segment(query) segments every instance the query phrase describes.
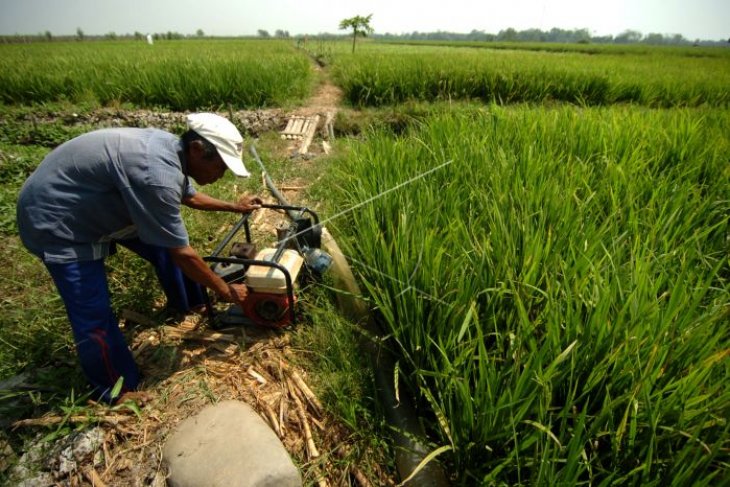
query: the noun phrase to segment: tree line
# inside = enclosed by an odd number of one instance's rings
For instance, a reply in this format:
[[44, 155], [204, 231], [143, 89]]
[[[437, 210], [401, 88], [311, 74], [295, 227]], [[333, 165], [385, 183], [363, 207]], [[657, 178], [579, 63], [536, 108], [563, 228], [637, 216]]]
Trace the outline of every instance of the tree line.
[[[166, 40], [174, 40], [194, 38], [218, 37], [216, 36], [206, 36], [205, 32], [201, 29], [197, 29], [196, 34], [185, 34], [175, 31], [159, 32], [147, 34], [137, 31], [131, 33], [118, 34], [115, 32], [109, 32], [102, 35], [87, 35], [81, 28], [77, 28], [75, 35], [54, 35], [49, 31], [33, 35], [24, 35], [20, 34], [0, 36], [0, 43], [16, 43], [39, 42], [66, 41], [111, 40], [123, 39], [128, 40], [146, 40], [148, 35], [155, 41]], [[257, 36], [261, 38], [280, 38], [285, 39], [292, 38], [288, 30], [276, 30], [273, 36], [266, 30], [260, 29], [257, 32]], [[238, 36], [241, 37], [253, 37], [251, 36]]]
[[460, 33], [444, 31], [428, 32], [421, 32], [415, 31], [411, 33], [395, 34], [388, 33], [382, 34], [373, 34], [372, 37], [388, 40], [434, 40], [484, 42], [532, 42], [625, 44], [640, 43], [656, 45], [672, 45], [715, 44], [730, 43], [730, 39], [726, 41], [700, 40], [689, 40], [681, 34], [672, 34], [650, 33], [645, 35], [636, 30], [626, 30], [616, 36], [610, 35], [598, 36], [592, 35], [588, 29], [568, 29], [554, 28], [545, 31], [534, 28], [519, 31], [513, 28], [507, 28], [495, 34], [475, 29], [468, 33]]
[[[118, 34], [115, 32], [109, 32], [102, 35], [87, 35], [82, 29], [78, 29], [75, 35], [54, 35], [49, 31], [35, 35], [10, 35], [0, 36], [0, 42], [5, 43], [53, 42], [54, 41], [85, 41], [108, 40], [146, 40], [148, 35], [137, 31], [133, 33]], [[197, 37], [204, 37], [204, 34], [189, 35], [185, 35], [178, 32], [169, 31], [167, 32], [153, 33], [149, 36], [155, 40], [173, 40]]]
[[[727, 45], [730, 40], [690, 40], [680, 34], [642, 33], [636, 30], [627, 30], [615, 36], [611, 35], [598, 36], [592, 35], [588, 29], [568, 29], [554, 28], [545, 31], [538, 29], [517, 30], [513, 28], [507, 28], [495, 34], [475, 29], [468, 33], [451, 32], [447, 31], [400, 33], [402, 34], [366, 32], [371, 38], [386, 40], [423, 40], [489, 42], [532, 42], [618, 44], [683, 45]], [[126, 39], [145, 40], [148, 35], [137, 31], [131, 34], [119, 34], [112, 32], [101, 35], [88, 35], [79, 27], [74, 35], [54, 35], [49, 31], [33, 35], [10, 35], [0, 36], [0, 42], [7, 43], [64, 41], [107, 40]], [[173, 40], [191, 38], [203, 38], [207, 37], [202, 29], [198, 29], [195, 34], [186, 34], [170, 31], [150, 34], [153, 40]], [[256, 37], [264, 39], [273, 38], [285, 39], [306, 37], [305, 35], [292, 36], [288, 30], [277, 29], [273, 34], [264, 29], [258, 29]], [[321, 33], [306, 36], [315, 39], [335, 39], [350, 38], [350, 34]]]

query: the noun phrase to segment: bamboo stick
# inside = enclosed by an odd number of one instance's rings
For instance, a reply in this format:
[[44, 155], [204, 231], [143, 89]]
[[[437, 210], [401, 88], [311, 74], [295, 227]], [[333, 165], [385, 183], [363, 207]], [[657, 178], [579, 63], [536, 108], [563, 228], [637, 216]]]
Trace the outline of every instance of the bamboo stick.
[[292, 134], [299, 134], [301, 131], [303, 124], [303, 120], [299, 119], [297, 119], [293, 125], [293, 127], [291, 131]]
[[311, 390], [301, 377], [295, 370], [287, 369], [291, 378], [297, 387], [301, 390], [304, 395], [306, 400], [313, 406], [317, 414], [321, 414], [323, 410], [322, 406], [316, 395]]
[[283, 435], [281, 427], [279, 421], [277, 421], [276, 413], [273, 410], [265, 401], [261, 401], [261, 404], [268, 419], [272, 428], [280, 439], [283, 439]]
[[98, 416], [88, 415], [75, 415], [71, 416], [46, 416], [39, 418], [32, 418], [20, 420], [12, 423], [13, 430], [20, 427], [39, 426], [47, 426], [65, 422], [74, 423], [83, 423], [87, 422], [106, 423], [114, 425], [124, 422], [132, 420], [133, 416], [119, 415]]
[[90, 468], [82, 471], [84, 475], [89, 481], [93, 487], [106, 487], [106, 485], [99, 476], [94, 468]]
[[354, 465], [350, 467], [350, 470], [355, 479], [361, 487], [372, 487], [372, 483], [369, 480], [364, 474], [357, 466]]
[[290, 394], [295, 402], [296, 408], [305, 437], [307, 452], [310, 460], [318, 458], [320, 454], [314, 442], [312, 433], [308, 422], [306, 416], [305, 410], [303, 405], [297, 394], [295, 389], [287, 377], [287, 383], [289, 384]]

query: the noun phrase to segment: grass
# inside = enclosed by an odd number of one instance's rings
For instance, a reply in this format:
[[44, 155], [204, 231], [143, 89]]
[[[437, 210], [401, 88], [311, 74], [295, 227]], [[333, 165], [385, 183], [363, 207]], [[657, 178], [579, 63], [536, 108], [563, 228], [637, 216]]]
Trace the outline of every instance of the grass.
[[333, 55], [333, 77], [353, 106], [376, 106], [397, 104], [408, 100], [437, 101], [472, 99], [503, 104], [523, 102], [540, 103], [559, 101], [582, 105], [610, 105], [616, 103], [630, 103], [654, 107], [675, 107], [708, 105], [727, 106], [730, 101], [730, 50], [711, 51], [718, 55], [702, 57], [679, 55], [676, 51], [658, 48], [635, 54], [624, 53], [618, 54], [608, 49], [598, 56], [577, 52], [548, 52], [461, 48], [454, 47], [363, 44], [354, 56], [338, 52]]
[[310, 63], [305, 55], [295, 52], [289, 43], [281, 41], [212, 41], [184, 40], [161, 43], [151, 46], [140, 42], [124, 41], [89, 43], [66, 42], [49, 44], [0, 45], [0, 102], [11, 104], [26, 104], [63, 101], [113, 105], [127, 102], [146, 107], [163, 107], [175, 110], [226, 109], [229, 103], [235, 108], [255, 108], [286, 105], [299, 102], [309, 94], [313, 79]]
[[400, 138], [378, 130], [352, 147], [331, 185], [339, 190], [338, 204], [346, 208], [450, 160], [451, 165], [357, 210], [340, 231], [351, 236], [348, 252], [364, 264], [357, 267], [400, 360], [400, 380], [409, 384], [441, 445], [451, 445], [450, 463], [461, 484], [530, 484], [563, 485], [618, 483], [656, 485], [667, 482], [709, 485], [725, 476], [730, 465], [727, 414], [730, 403], [727, 326], [730, 297], [728, 254], [729, 200], [727, 111], [655, 111], [631, 107], [599, 109], [531, 108], [500, 109], [494, 105], [488, 112], [445, 114], [418, 124]]

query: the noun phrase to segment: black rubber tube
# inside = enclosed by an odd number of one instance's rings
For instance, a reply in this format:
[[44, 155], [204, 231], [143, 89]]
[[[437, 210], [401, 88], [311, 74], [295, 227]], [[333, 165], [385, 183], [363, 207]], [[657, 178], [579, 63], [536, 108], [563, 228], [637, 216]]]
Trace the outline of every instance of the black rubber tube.
[[[401, 390], [396, 397], [394, 376], [395, 370], [395, 361], [392, 353], [377, 342], [379, 338], [379, 328], [371, 315], [365, 328], [375, 339], [363, 339], [363, 347], [369, 356], [373, 366], [375, 387], [385, 413], [387, 422], [392, 428], [392, 435], [396, 449], [395, 453], [396, 467], [402, 480], [410, 475], [429, 453], [424, 441], [425, 434], [419, 421], [417, 413], [407, 392]], [[430, 461], [406, 484], [410, 486], [437, 487], [444, 487], [449, 485], [447, 478], [440, 464], [436, 461]]]
[[[329, 233], [323, 228], [323, 246], [333, 258], [333, 264], [330, 271], [334, 279], [335, 286], [344, 292], [337, 294], [338, 305], [342, 314], [354, 323], [360, 324], [368, 336], [361, 338], [361, 346], [373, 369], [375, 390], [389, 426], [395, 451], [396, 468], [401, 479], [408, 478], [416, 469], [429, 453], [423, 429], [408, 392], [400, 388], [396, 395], [394, 376], [396, 362], [391, 352], [382, 344], [381, 331], [364, 302], [359, 297], [361, 293], [345, 257]], [[407, 484], [408, 486], [447, 487], [449, 483], [440, 463], [434, 460], [424, 466]]]

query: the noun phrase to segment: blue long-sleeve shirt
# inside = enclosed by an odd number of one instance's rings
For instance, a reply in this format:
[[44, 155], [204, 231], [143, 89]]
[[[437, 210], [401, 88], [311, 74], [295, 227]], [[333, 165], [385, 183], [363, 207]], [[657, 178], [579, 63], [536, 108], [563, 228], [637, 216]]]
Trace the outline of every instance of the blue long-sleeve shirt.
[[188, 236], [180, 211], [182, 199], [194, 195], [195, 191], [184, 172], [184, 160], [182, 146], [178, 137], [165, 131], [154, 129], [118, 128], [93, 131], [68, 141], [52, 151], [24, 183], [18, 199], [17, 216], [20, 237], [27, 248], [46, 262], [59, 263], [100, 259], [109, 255], [109, 241], [136, 236], [147, 243], [170, 248], [188, 246]]

